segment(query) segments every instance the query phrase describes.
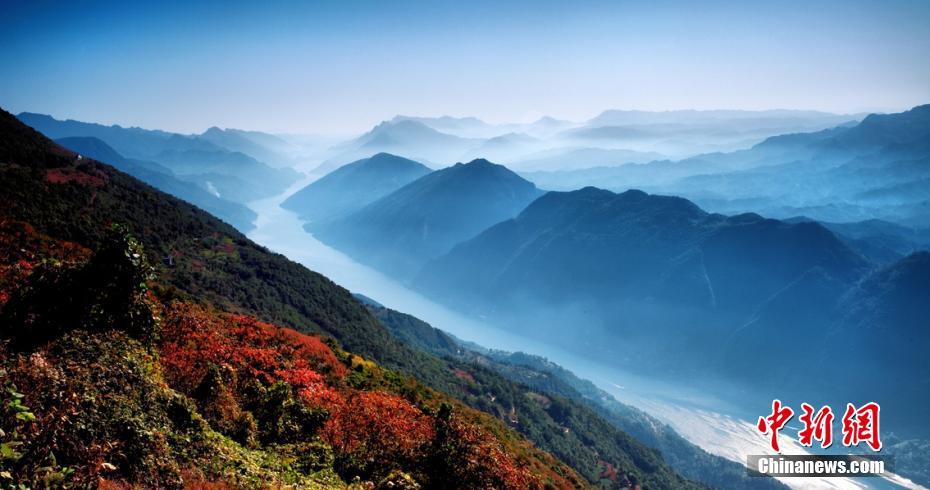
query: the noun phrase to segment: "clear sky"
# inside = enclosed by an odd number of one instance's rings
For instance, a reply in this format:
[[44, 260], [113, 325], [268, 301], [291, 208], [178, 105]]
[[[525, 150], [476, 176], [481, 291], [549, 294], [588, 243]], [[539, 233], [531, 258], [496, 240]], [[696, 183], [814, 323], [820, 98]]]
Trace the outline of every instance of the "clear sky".
[[360, 131], [395, 114], [477, 116], [492, 122], [529, 120], [545, 115], [581, 121], [609, 108], [656, 110], [725, 108], [740, 109], [793, 108], [848, 112], [902, 109], [930, 101], [930, 1], [659, 1], [649, 0], [598, 2], [447, 1], [215, 2], [185, 5], [192, 2], [15, 2], [0, 0], [0, 106], [8, 110], [48, 113], [58, 117], [197, 133], [213, 125], [277, 131], [335, 133]]

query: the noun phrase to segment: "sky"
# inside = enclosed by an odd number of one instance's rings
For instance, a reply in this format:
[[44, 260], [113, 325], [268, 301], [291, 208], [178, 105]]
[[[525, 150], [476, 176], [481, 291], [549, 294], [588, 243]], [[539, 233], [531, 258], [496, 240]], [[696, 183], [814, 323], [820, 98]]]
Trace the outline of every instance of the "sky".
[[543, 115], [583, 121], [607, 109], [811, 109], [844, 113], [903, 110], [930, 101], [930, 7], [929, 1], [673, 1], [470, 1], [196, 2], [1, 2], [0, 15], [0, 107], [12, 112], [40, 112], [63, 118], [191, 133], [215, 126], [297, 133], [343, 134], [359, 132], [397, 114], [428, 116], [476, 116], [491, 122], [528, 122]]

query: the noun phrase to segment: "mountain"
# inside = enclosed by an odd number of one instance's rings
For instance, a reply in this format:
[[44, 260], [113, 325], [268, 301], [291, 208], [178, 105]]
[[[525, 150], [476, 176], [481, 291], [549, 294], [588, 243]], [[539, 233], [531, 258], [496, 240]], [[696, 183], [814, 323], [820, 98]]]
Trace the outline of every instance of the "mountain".
[[476, 147], [470, 150], [466, 154], [466, 159], [484, 158], [496, 161], [509, 161], [538, 151], [540, 148], [545, 146], [545, 142], [539, 139], [524, 133], [516, 133], [512, 132], [490, 138], [486, 140]]
[[[628, 368], [651, 369], [661, 372], [713, 371], [719, 367], [706, 361], [722, 349], [718, 341], [746, 322], [769, 299], [813, 270], [820, 270], [846, 289], [868, 271], [870, 264], [817, 223], [787, 223], [750, 214], [727, 216], [707, 213], [688, 200], [633, 191], [618, 194], [592, 187], [570, 192], [550, 192], [535, 201], [515, 218], [499, 223], [427, 264], [413, 283], [423, 293], [465, 311], [494, 318], [521, 331]], [[619, 338], [624, 342], [623, 357], [618, 357], [615, 345]]]
[[[121, 155], [131, 160], [138, 160], [151, 168], [153, 163], [170, 169], [179, 179], [192, 182], [217, 197], [242, 203], [280, 193], [297, 180], [301, 175], [290, 168], [273, 168], [241, 152], [228, 150], [204, 138], [138, 128], [124, 128], [117, 125], [107, 126], [70, 120], [60, 121], [50, 116], [30, 113], [21, 113], [17, 118], [52, 139], [76, 137], [92, 137], [101, 140]], [[228, 141], [230, 137], [220, 138], [208, 131], [214, 139]]]
[[[630, 370], [675, 380], [720, 380], [722, 397], [761, 401], [775, 393], [794, 401], [816, 398], [834, 404], [867, 398], [896, 409], [887, 426], [921, 437], [927, 433], [915, 408], [925, 401], [927, 374], [920, 360], [926, 347], [920, 319], [930, 314], [927, 281], [928, 251], [914, 252], [903, 258], [888, 257], [882, 266], [862, 256], [860, 240], [878, 244], [880, 233], [919, 237], [921, 232], [878, 222], [826, 225], [806, 220], [780, 221], [749, 213], [731, 216], [708, 213], [686, 199], [629, 191], [618, 194], [592, 187], [576, 191], [546, 193], [514, 218], [491, 227], [424, 266], [412, 285], [424, 294], [469, 314], [490, 318], [496, 324]], [[860, 368], [869, 374], [852, 381], [847, 373]], [[805, 353], [784, 364], [784, 355], [801, 350]], [[915, 380], [904, 389], [888, 379]], [[863, 386], [882, 387], [863, 391]]]
[[273, 168], [243, 153], [226, 151], [176, 150], [165, 150], [152, 158], [169, 168], [182, 179], [196, 183], [216, 196], [242, 203], [275, 195], [282, 192], [299, 179], [301, 174], [291, 168]]
[[578, 127], [559, 133], [561, 139], [586, 145], [595, 144], [600, 147], [644, 151], [654, 151], [677, 158], [686, 158], [697, 155], [718, 152], [730, 152], [746, 148], [762, 141], [768, 137], [789, 133], [816, 131], [836, 126], [852, 120], [862, 119], [860, 115], [840, 115], [808, 111], [775, 110], [771, 111], [696, 111], [692, 110], [657, 112], [608, 110]]
[[448, 251], [457, 243], [473, 236], [494, 223], [513, 217], [541, 193], [535, 186], [502, 166], [479, 159], [466, 164], [462, 163], [430, 173], [344, 218], [316, 226], [312, 223], [307, 226], [320, 240], [341, 250], [361, 261], [400, 277], [406, 277], [414, 273], [427, 261]]
[[211, 151], [218, 151], [223, 149], [203, 139], [157, 130], [148, 130], [136, 127], [127, 128], [117, 125], [108, 126], [72, 120], [58, 120], [48, 115], [23, 112], [16, 117], [21, 121], [53, 140], [68, 137], [95, 137], [105, 142], [121, 154], [129, 158], [149, 159], [166, 150], [184, 151], [188, 150]]
[[589, 185], [593, 185], [619, 191], [637, 187], [650, 192], [683, 196], [712, 211], [730, 214], [760, 212], [775, 218], [790, 218], [803, 214], [819, 221], [832, 222], [851, 222], [878, 219], [914, 227], [930, 226], [926, 212], [930, 203], [921, 185], [930, 175], [930, 106], [918, 106], [910, 110], [896, 114], [871, 115], [859, 122], [846, 123], [818, 131], [770, 136], [749, 148], [735, 151], [706, 153], [675, 161], [665, 160], [639, 165], [622, 165], [615, 167], [599, 167], [576, 170], [526, 173], [526, 177], [541, 187], [557, 190], [568, 190]]
[[[920, 251], [870, 272], [852, 285], [841, 283], [823, 270], [812, 270], [768, 300], [755, 314], [752, 319], [729, 338], [725, 356], [728, 364], [744, 366], [734, 373], [748, 380], [763, 376], [780, 392], [800, 398], [802, 393], [818, 393], [825, 402], [840, 404], [849, 399], [874, 400], [882, 406], [884, 428], [913, 437], [926, 438], [930, 433], [921, 421], [922, 413], [918, 407], [928, 402], [927, 381], [930, 377], [924, 358], [928, 345], [925, 325], [921, 321], [930, 311], [930, 252]], [[791, 368], [772, 373], [764, 363], [771, 358], [762, 353], [772, 350], [779, 352], [796, 351], [799, 337], [810, 347], [810, 355], [798, 360]], [[855, 381], [848, 378], [848, 373], [854, 369], [859, 373]], [[888, 383], [892, 379], [909, 379], [908, 383]], [[809, 377], [810, 371], [819, 373], [817, 377]]]
[[614, 167], [629, 163], [646, 163], [664, 159], [664, 155], [654, 152], [639, 152], [630, 150], [618, 149], [586, 148], [568, 147], [541, 151], [527, 156], [510, 164], [513, 169], [523, 172], [562, 171], [577, 169], [587, 169], [595, 167]]
[[[0, 268], [0, 381], [5, 385], [5, 405], [21, 415], [0, 418], [5, 454], [0, 466], [21, 484], [152, 486], [304, 486], [339, 489], [355, 479], [369, 486], [404, 487], [586, 488], [601, 483], [595, 459], [598, 443], [563, 432], [530, 433], [533, 444], [513, 430], [509, 417], [541, 424], [546, 420], [541, 411], [515, 412], [479, 393], [444, 360], [401, 343], [351, 294], [322, 276], [260, 247], [226, 224], [107, 165], [59, 147], [4, 112], [0, 114]], [[620, 434], [628, 451], [608, 462], [619, 484], [667, 488], [691, 487], [651, 450]], [[574, 465], [569, 467], [539, 447], [559, 448]], [[497, 376], [496, 388], [515, 393], [519, 386]], [[602, 424], [589, 412], [578, 416], [578, 423]]]
[[288, 149], [292, 146], [282, 139], [274, 135], [255, 131], [247, 131], [236, 129], [221, 129], [217, 127], [211, 127], [197, 138], [208, 141], [220, 147], [230, 151], [243, 153], [259, 161], [265, 162], [276, 167], [289, 166], [291, 162], [281, 151]]
[[880, 148], [920, 141], [925, 143], [930, 135], [930, 104], [915, 107], [905, 112], [892, 114], [870, 114], [857, 125], [835, 136], [823, 145], [827, 147], [846, 148]]
[[[930, 344], [925, 320], [930, 312], [930, 251], [919, 251], [875, 271], [844, 295], [836, 309], [837, 315], [826, 342], [839, 352], [847, 352], [862, 370], [863, 376], [860, 381], [875, 387], [875, 396], [884, 400], [883, 406], [890, 425], [897, 423], [904, 425], [920, 419], [925, 414], [919, 407], [929, 402], [930, 371], [925, 360]], [[930, 433], [925, 426], [915, 424], [912, 436], [929, 437]], [[839, 366], [825, 366], [838, 380], [842, 374]], [[895, 386], [887, 383], [887, 379], [907, 379], [911, 381]], [[860, 390], [862, 385], [851, 381], [847, 383], [851, 390]]]
[[[930, 229], [922, 229], [905, 226], [881, 220], [874, 219], [870, 220], [844, 223], [819, 222], [824, 226], [832, 231], [852, 249], [877, 264], [886, 265], [901, 259], [914, 252], [922, 250], [930, 250]], [[815, 221], [805, 217], [797, 217], [784, 220], [788, 222]]]
[[430, 172], [429, 168], [417, 162], [386, 153], [380, 153], [371, 157], [342, 166], [298, 191], [283, 202], [281, 206], [297, 213], [302, 219], [314, 221], [335, 219], [352, 213], [404, 186]]
[[130, 160], [121, 155], [114, 149], [98, 138], [92, 137], [67, 137], [54, 140], [55, 142], [84, 156], [108, 163], [125, 172], [130, 174], [134, 171], [142, 171], [146, 170], [171, 176], [173, 172], [168, 168], [155, 162], [140, 160]]
[[577, 125], [576, 123], [570, 121], [557, 119], [549, 116], [543, 116], [531, 123], [524, 125], [520, 125], [522, 130], [536, 137], [550, 137], [559, 132]]
[[57, 143], [86, 157], [110, 164], [119, 169], [158, 189], [195, 205], [234, 226], [239, 230], [244, 232], [252, 229], [256, 214], [244, 205], [217, 197], [193, 183], [177, 179], [169, 168], [153, 162], [126, 159], [103, 141], [92, 137], [69, 137], [56, 140]]
[[438, 162], [442, 163], [456, 161], [469, 149], [475, 146], [479, 140], [460, 137], [438, 131], [417, 120], [406, 119], [381, 122], [371, 130], [355, 139], [339, 145], [334, 150], [338, 155], [321, 164], [316, 172], [328, 172], [346, 163], [367, 157], [380, 152], [402, 155], [422, 162]]
[[415, 121], [441, 132], [465, 138], [479, 138], [489, 139], [511, 133], [525, 133], [538, 138], [548, 138], [559, 131], [564, 130], [574, 125], [573, 123], [544, 116], [531, 123], [513, 123], [491, 124], [474, 117], [452, 117], [448, 116], [436, 117], [421, 117], [398, 115], [389, 122], [410, 121]]
[[488, 138], [501, 134], [500, 129], [477, 118], [473, 117], [453, 117], [449, 116], [433, 117], [424, 117], [397, 115], [388, 122], [392, 123], [396, 123], [404, 121], [413, 121], [427, 126], [437, 131], [462, 137], [469, 138]]
[[745, 125], [761, 127], [777, 127], [791, 125], [830, 127], [852, 119], [862, 118], [858, 115], [841, 115], [816, 111], [788, 110], [745, 111], [739, 110], [685, 110], [663, 111], [607, 110], [586, 122], [591, 126], [622, 126], [668, 124], [713, 125], [736, 122]]

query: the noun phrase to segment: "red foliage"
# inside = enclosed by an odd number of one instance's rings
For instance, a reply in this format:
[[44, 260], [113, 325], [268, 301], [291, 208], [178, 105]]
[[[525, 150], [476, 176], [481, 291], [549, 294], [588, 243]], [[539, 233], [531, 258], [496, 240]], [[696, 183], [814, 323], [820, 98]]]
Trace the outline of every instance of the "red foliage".
[[74, 263], [86, 261], [91, 255], [90, 250], [75, 243], [61, 240], [54, 240], [49, 237], [38, 232], [29, 223], [0, 219], [0, 305], [6, 302], [13, 290], [21, 284], [29, 275], [37, 264], [44, 260], [52, 260], [60, 262]]
[[390, 393], [373, 391], [375, 392], [359, 392], [346, 401], [344, 405], [333, 413], [324, 428], [322, 436], [338, 453], [354, 456], [358, 459], [389, 462], [396, 461], [412, 461], [434, 437], [434, 428], [431, 418], [402, 398]]
[[259, 321], [251, 317], [215, 312], [184, 303], [173, 303], [166, 311], [162, 337], [161, 360], [166, 369], [166, 375], [172, 385], [188, 393], [198, 386], [206, 374], [210, 364], [228, 366], [239, 374], [258, 379], [267, 384], [286, 380], [310, 405], [327, 407], [339, 401], [338, 393], [326, 384], [327, 377], [335, 381], [345, 375], [346, 369], [333, 352], [319, 337], [306, 335]]
[[476, 384], [476, 381], [472, 374], [466, 371], [459, 369], [453, 369], [452, 371], [455, 376], [471, 384]]
[[53, 184], [63, 184], [73, 182], [85, 186], [102, 187], [106, 182], [106, 175], [98, 171], [93, 171], [93, 173], [86, 172], [72, 167], [60, 167], [46, 170], [46, 181]]
[[525, 468], [521, 468], [496, 438], [485, 429], [474, 423], [463, 422], [457, 415], [444, 423], [443, 429], [446, 433], [447, 443], [446, 448], [448, 460], [458, 462], [453, 474], [474, 483], [476, 487], [487, 488], [501, 488], [516, 489], [535, 488], [539, 486], [536, 478]]
[[608, 479], [616, 483], [618, 479], [618, 473], [615, 467], [610, 463], [603, 461], [599, 461], [599, 464], [605, 466], [605, 469], [600, 473], [599, 478], [604, 479]]

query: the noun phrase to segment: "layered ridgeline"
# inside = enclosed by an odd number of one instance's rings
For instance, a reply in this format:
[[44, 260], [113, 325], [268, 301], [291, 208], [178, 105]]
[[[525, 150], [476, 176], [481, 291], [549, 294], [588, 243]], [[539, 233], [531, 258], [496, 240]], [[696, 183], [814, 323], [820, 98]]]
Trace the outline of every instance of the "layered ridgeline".
[[383, 197], [430, 172], [429, 168], [415, 161], [386, 153], [379, 153], [370, 157], [347, 164], [328, 174], [298, 191], [283, 202], [281, 206], [297, 213], [302, 219], [310, 221], [331, 220], [350, 214]]
[[[117, 126], [107, 126], [70, 120], [60, 121], [46, 115], [21, 112], [17, 117], [22, 121], [52, 139], [76, 137], [93, 137], [103, 141], [121, 155], [129, 159], [154, 162], [169, 169], [181, 180], [192, 182], [218, 197], [243, 203], [247, 201], [275, 195], [283, 191], [300, 177], [299, 173], [289, 168], [276, 168], [256, 159], [255, 155], [274, 158], [277, 165], [285, 158], [255, 142], [258, 137], [253, 135], [253, 140], [247, 139], [248, 132], [228, 132], [212, 129], [201, 135], [183, 135], [161, 131]], [[252, 151], [249, 155], [241, 150]]]
[[462, 163], [427, 174], [394, 192], [343, 218], [316, 225], [310, 222], [307, 226], [320, 240], [341, 250], [360, 261], [402, 278], [411, 276], [427, 261], [449, 251], [455, 244], [472, 237], [491, 225], [514, 216], [541, 194], [540, 190], [504, 167], [479, 159], [466, 164]]
[[447, 162], [459, 160], [470, 148], [480, 144], [481, 140], [462, 137], [436, 130], [420, 121], [408, 119], [396, 119], [389, 121], [384, 121], [359, 137], [336, 146], [332, 150], [337, 154], [325, 161], [317, 168], [317, 172], [329, 172], [347, 163], [368, 157], [373, 154], [384, 152], [393, 154], [404, 155], [422, 162]]
[[250, 131], [235, 129], [223, 129], [216, 127], [211, 127], [197, 137], [213, 143], [218, 146], [229, 150], [243, 153], [273, 166], [288, 166], [293, 163], [288, 156], [296, 150], [293, 144], [278, 136], [257, 131]]
[[247, 231], [253, 227], [256, 214], [245, 205], [218, 197], [192, 182], [181, 180], [175, 176], [172, 170], [158, 163], [125, 158], [100, 139], [93, 137], [68, 137], [56, 140], [57, 143], [83, 156], [106, 163], [145, 182], [162, 191], [184, 200], [201, 208], [235, 227], [241, 231]]
[[[842, 374], [858, 368], [865, 358], [878, 375], [900, 379], [926, 379], [930, 373], [921, 358], [926, 349], [926, 336], [914, 322], [930, 313], [927, 283], [915, 280], [927, 254], [918, 252], [889, 266], [885, 274], [820, 224], [813, 222], [788, 223], [751, 214], [728, 216], [707, 213], [686, 199], [629, 191], [619, 194], [593, 187], [571, 192], [551, 192], [537, 200], [517, 217], [494, 226], [427, 265], [414, 283], [423, 293], [474, 314], [487, 315], [512, 328], [628, 368], [643, 369], [680, 380], [709, 375], [737, 383], [754, 392], [792, 397], [807, 394], [810, 399], [877, 396], [899, 429], [927, 430], [911, 409], [927, 399], [925, 387], [904, 383], [882, 383], [864, 388], [860, 382]], [[908, 321], [892, 322], [888, 313], [907, 304]], [[802, 347], [811, 355], [799, 356], [789, 365], [781, 362], [785, 355]], [[832, 373], [831, 377], [809, 376], [809, 372]], [[877, 320], [867, 328], [864, 318]], [[880, 356], [874, 345], [883, 345]]]
[[[464, 486], [478, 488], [621, 486], [639, 484], [653, 489], [691, 486], [664, 463], [660, 455], [620, 432], [602, 441], [577, 437], [570, 431], [524, 432], [532, 444], [512, 429], [553, 426], [554, 416], [542, 408], [520, 411], [493, 397], [479, 396], [448, 362], [398, 342], [356, 299], [329, 280], [251, 242], [228, 225], [121, 172], [56, 145], [4, 113], [0, 119], [0, 221], [3, 225], [0, 276], [3, 349], [0, 354], [8, 410], [3, 416], [4, 470], [24, 484], [70, 481], [80, 485], [116, 484], [171, 487], [189, 484], [340, 486], [356, 477], [395, 488]], [[499, 389], [515, 392], [518, 385], [498, 376]], [[581, 424], [600, 424], [594, 414], [579, 414]], [[571, 467], [539, 448], [559, 454]]]
[[930, 190], [930, 105], [922, 105], [902, 113], [867, 116], [862, 120], [815, 132], [786, 134], [769, 138], [748, 149], [726, 153], [709, 153], [678, 161], [658, 161], [643, 165], [626, 165], [569, 171], [537, 172], [526, 176], [543, 188], [558, 190], [569, 190], [591, 185], [618, 191], [634, 188], [687, 197], [705, 208], [720, 212], [735, 213], [751, 210], [775, 217], [786, 218], [803, 215], [819, 220], [835, 222], [881, 219], [918, 227], [930, 227]]

